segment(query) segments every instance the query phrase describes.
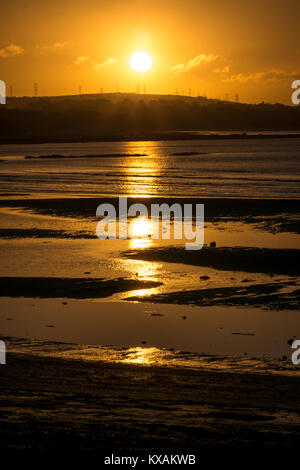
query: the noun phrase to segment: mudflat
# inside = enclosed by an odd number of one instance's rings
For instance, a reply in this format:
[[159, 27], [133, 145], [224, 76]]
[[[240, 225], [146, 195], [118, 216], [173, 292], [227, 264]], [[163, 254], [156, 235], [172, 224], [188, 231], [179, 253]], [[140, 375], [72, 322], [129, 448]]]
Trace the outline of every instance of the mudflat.
[[0, 419], [0, 450], [26, 450], [26, 452], [83, 451], [107, 452], [111, 449], [121, 451], [158, 450], [179, 449], [189, 451], [219, 446], [219, 448], [254, 447], [273, 448], [295, 446], [300, 444], [300, 404], [298, 398], [300, 377], [206, 371], [172, 367], [154, 367], [103, 362], [90, 362], [31, 356], [8, 353], [6, 365], [1, 366], [0, 395], [1, 410]]

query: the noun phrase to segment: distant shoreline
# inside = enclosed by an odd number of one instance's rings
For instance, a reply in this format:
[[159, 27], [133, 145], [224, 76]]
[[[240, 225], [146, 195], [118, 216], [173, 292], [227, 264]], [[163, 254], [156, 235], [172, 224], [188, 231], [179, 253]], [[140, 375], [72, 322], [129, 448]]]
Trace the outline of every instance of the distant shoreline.
[[[103, 135], [81, 136], [55, 136], [9, 138], [0, 139], [0, 145], [19, 144], [34, 144], [57, 143], [103, 142], [156, 141], [171, 141], [175, 140], [179, 141], [198, 140], [235, 140], [244, 139], [248, 140], [259, 139], [275, 139], [300, 138], [300, 132], [296, 133], [278, 134], [279, 131], [274, 131], [274, 134], [265, 134], [262, 132], [273, 132], [271, 131], [260, 130], [257, 134], [248, 134], [246, 131], [238, 133], [223, 134], [214, 133], [210, 134], [201, 134], [193, 133], [193, 131], [182, 131], [153, 133], [131, 134], [117, 134]], [[248, 132], [257, 132], [254, 130], [248, 130]], [[209, 132], [207, 129], [202, 132]], [[225, 132], [227, 131], [220, 130], [220, 132]], [[203, 131], [194, 131], [198, 133]]]

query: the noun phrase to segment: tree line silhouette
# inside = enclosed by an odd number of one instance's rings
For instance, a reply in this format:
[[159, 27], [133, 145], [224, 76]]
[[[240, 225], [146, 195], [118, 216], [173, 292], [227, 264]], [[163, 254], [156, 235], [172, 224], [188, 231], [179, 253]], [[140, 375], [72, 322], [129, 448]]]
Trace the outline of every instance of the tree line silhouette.
[[83, 95], [79, 97], [9, 98], [6, 105], [0, 107], [0, 142], [7, 142], [32, 140], [99, 139], [111, 136], [113, 138], [128, 136], [146, 136], [153, 133], [195, 130], [207, 130], [211, 131], [232, 130], [248, 131], [255, 130], [300, 130], [300, 106], [287, 106], [280, 104], [248, 104], [199, 98], [195, 98], [168, 96], [150, 96], [118, 94], [117, 100], [112, 94], [111, 98], [94, 95]]

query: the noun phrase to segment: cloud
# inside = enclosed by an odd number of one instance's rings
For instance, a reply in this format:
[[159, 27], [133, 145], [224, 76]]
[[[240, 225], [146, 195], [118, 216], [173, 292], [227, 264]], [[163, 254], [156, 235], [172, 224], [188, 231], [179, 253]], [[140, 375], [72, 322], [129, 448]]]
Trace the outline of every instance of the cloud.
[[0, 50], [0, 57], [2, 58], [6, 58], [15, 56], [23, 53], [24, 51], [24, 49], [20, 46], [15, 44], [11, 44], [1, 49]]
[[106, 67], [116, 63], [118, 61], [115, 59], [110, 57], [103, 62], [102, 63], [96, 62], [93, 63], [94, 67], [94, 69], [99, 70], [100, 70]]
[[270, 70], [268, 71], [252, 73], [247, 75], [242, 73], [233, 75], [223, 80], [229, 82], [237, 82], [244, 83], [251, 82], [270, 81], [274, 82], [283, 81], [288, 81], [299, 78], [300, 73], [294, 72], [287, 72], [279, 70]]
[[51, 45], [47, 45], [41, 46], [42, 45], [37, 45], [36, 48], [37, 49], [39, 50], [40, 54], [44, 54], [50, 52], [55, 52], [62, 49], [63, 48], [68, 45], [68, 42], [64, 41], [66, 42], [57, 42]]
[[214, 69], [214, 73], [219, 74], [221, 75], [225, 73], [229, 73], [230, 68], [229, 65], [227, 65], [222, 68], [220, 68]]
[[200, 66], [204, 63], [209, 63], [216, 60], [218, 56], [215, 56], [211, 54], [210, 55], [200, 54], [193, 59], [189, 60], [186, 66], [187, 70], [190, 70], [194, 68], [198, 68]]
[[199, 55], [185, 63], [186, 64], [178, 64], [170, 68], [171, 72], [176, 73], [188, 72], [192, 70], [200, 68], [203, 64], [208, 64], [215, 61], [215, 60], [219, 57], [212, 54], [207, 55], [205, 54], [199, 54]]
[[74, 64], [79, 65], [80, 65], [90, 60], [89, 56], [78, 56], [74, 62]]
[[87, 63], [92, 66], [94, 70], [100, 70], [105, 68], [116, 63], [117, 59], [109, 57], [102, 62], [98, 62], [94, 60], [88, 56], [78, 56], [74, 61], [73, 63], [78, 66], [82, 64]]
[[183, 64], [179, 64], [174, 66], [170, 68], [171, 72], [176, 73], [180, 73], [184, 71], [185, 67], [185, 65]]

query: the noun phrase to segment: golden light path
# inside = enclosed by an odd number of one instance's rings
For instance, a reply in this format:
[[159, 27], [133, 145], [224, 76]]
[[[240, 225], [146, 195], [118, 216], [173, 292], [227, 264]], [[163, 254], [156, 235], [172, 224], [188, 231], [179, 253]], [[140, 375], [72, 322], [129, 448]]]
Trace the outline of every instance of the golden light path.
[[131, 238], [143, 237], [147, 237], [151, 235], [153, 231], [153, 225], [152, 221], [146, 218], [139, 217], [135, 219], [134, 219], [130, 222], [129, 229], [129, 233]]

